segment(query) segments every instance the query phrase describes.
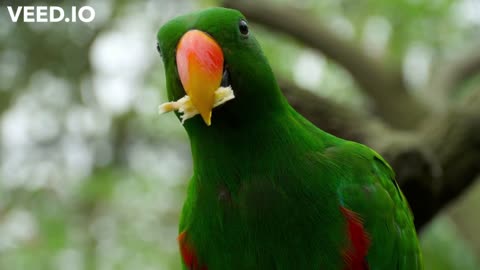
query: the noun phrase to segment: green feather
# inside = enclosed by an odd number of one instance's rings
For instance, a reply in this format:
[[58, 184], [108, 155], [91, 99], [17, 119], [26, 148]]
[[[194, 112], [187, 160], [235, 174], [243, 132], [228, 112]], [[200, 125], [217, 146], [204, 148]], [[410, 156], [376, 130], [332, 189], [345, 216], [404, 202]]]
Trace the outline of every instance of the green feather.
[[[344, 254], [350, 243], [347, 231], [347, 220], [340, 210], [342, 206], [358, 214], [371, 241], [366, 260], [370, 269], [422, 269], [421, 256], [411, 214], [406, 201], [394, 180], [394, 174], [389, 166], [377, 153], [363, 145], [343, 140], [320, 130], [292, 109], [281, 93], [268, 62], [251, 32], [247, 38], [239, 32], [239, 21], [245, 18], [238, 11], [220, 8], [214, 8], [176, 18], [163, 26], [157, 37], [165, 66], [169, 100], [177, 100], [185, 95], [177, 73], [175, 62], [175, 48], [182, 35], [190, 29], [199, 29], [211, 35], [222, 48], [236, 98], [213, 110], [211, 127], [206, 126], [199, 115], [187, 120], [184, 125], [190, 139], [195, 173], [189, 183], [188, 193], [181, 217], [179, 232], [186, 232], [186, 240], [195, 253], [199, 264], [211, 270], [224, 269], [348, 269]], [[185, 264], [183, 269], [193, 269]]]

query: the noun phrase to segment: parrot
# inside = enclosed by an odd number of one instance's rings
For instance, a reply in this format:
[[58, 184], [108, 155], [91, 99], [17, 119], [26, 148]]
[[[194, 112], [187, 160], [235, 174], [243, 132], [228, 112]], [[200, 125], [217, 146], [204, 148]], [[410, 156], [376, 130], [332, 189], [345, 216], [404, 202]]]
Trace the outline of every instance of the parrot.
[[393, 169], [379, 154], [365, 145], [336, 137], [318, 128], [293, 109], [283, 95], [268, 61], [242, 13], [236, 10], [219, 7], [212, 7], [176, 17], [163, 24], [157, 34], [157, 48], [163, 61], [168, 101], [158, 107], [161, 113], [173, 111], [182, 123], [190, 142], [193, 175], [189, 180], [180, 219], [177, 240], [183, 270], [235, 270], [239, 269], [286, 270], [364, 270], [389, 269], [410, 270], [423, 269], [422, 257], [411, 210], [395, 179]]

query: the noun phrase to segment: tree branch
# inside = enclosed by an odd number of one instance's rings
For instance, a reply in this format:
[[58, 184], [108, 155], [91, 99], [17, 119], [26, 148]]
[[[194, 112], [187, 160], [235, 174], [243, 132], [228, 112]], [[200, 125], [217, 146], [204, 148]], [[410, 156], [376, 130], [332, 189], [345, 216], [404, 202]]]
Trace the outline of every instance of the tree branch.
[[249, 20], [266, 26], [276, 31], [284, 32], [311, 47], [319, 50], [328, 57], [348, 70], [354, 79], [368, 96], [372, 99], [379, 116], [393, 126], [404, 128], [414, 128], [428, 112], [427, 108], [409, 94], [403, 82], [402, 73], [400, 69], [391, 70], [367, 55], [353, 43], [346, 41], [323, 25], [319, 21], [306, 19], [304, 14], [297, 13], [291, 9], [282, 8], [259, 1], [246, 1], [224, 0], [222, 5], [240, 10]]
[[442, 62], [446, 62], [449, 64], [439, 65], [439, 69], [432, 77], [430, 94], [433, 96], [439, 96], [444, 99], [441, 105], [446, 105], [447, 101], [451, 98], [454, 91], [458, 89], [459, 86], [473, 76], [480, 74], [480, 54], [478, 50], [480, 44], [477, 44], [462, 54], [456, 56], [455, 59], [448, 61], [442, 60]]

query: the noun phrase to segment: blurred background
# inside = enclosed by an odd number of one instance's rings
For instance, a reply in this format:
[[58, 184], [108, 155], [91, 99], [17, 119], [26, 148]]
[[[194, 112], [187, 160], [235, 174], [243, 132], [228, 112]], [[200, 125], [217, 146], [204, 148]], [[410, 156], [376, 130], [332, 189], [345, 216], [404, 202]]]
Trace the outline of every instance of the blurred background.
[[[247, 6], [231, 1], [156, 0], [142, 1], [107, 0], [103, 1], [2, 1], [0, 5], [0, 269], [13, 270], [36, 269], [86, 270], [95, 269], [181, 269], [176, 240], [178, 216], [185, 196], [185, 186], [192, 172], [188, 138], [174, 114], [157, 115], [157, 105], [167, 101], [163, 66], [156, 49], [156, 33], [161, 25], [175, 16], [209, 6], [231, 5], [243, 8], [251, 23], [250, 28], [261, 44], [277, 75], [284, 83], [293, 104], [319, 121], [317, 110], [333, 106], [325, 115], [335, 115], [339, 119], [329, 122], [325, 129], [368, 144], [386, 156], [393, 164], [420, 221], [419, 228], [426, 269], [480, 269], [480, 183], [475, 180], [480, 170], [478, 130], [474, 120], [479, 115], [480, 67], [480, 0], [405, 0], [387, 1], [289, 0], [249, 1]], [[61, 5], [69, 13], [71, 6], [92, 6], [97, 14], [92, 23], [13, 23], [5, 6], [32, 5]], [[422, 162], [414, 162], [415, 152], [426, 165], [421, 168], [429, 180], [423, 182], [409, 170]], [[307, 105], [308, 101], [312, 95], [318, 98], [318, 103]]]

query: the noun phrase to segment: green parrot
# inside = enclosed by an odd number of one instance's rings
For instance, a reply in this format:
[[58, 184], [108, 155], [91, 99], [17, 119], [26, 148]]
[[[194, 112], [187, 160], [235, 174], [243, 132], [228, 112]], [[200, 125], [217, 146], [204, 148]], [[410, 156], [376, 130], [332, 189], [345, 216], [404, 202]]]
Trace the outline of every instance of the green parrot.
[[294, 110], [282, 94], [268, 62], [242, 14], [234, 9], [211, 8], [175, 18], [162, 26], [158, 34], [158, 49], [164, 61], [169, 102], [160, 106], [160, 112], [174, 111], [181, 120], [189, 137], [193, 161], [193, 176], [190, 181], [179, 225], [178, 239], [183, 269], [198, 270], [233, 270], [240, 269], [311, 270], [423, 269], [422, 259], [410, 209], [394, 178], [394, 172], [381, 156], [366, 146], [338, 138], [319, 129]]

